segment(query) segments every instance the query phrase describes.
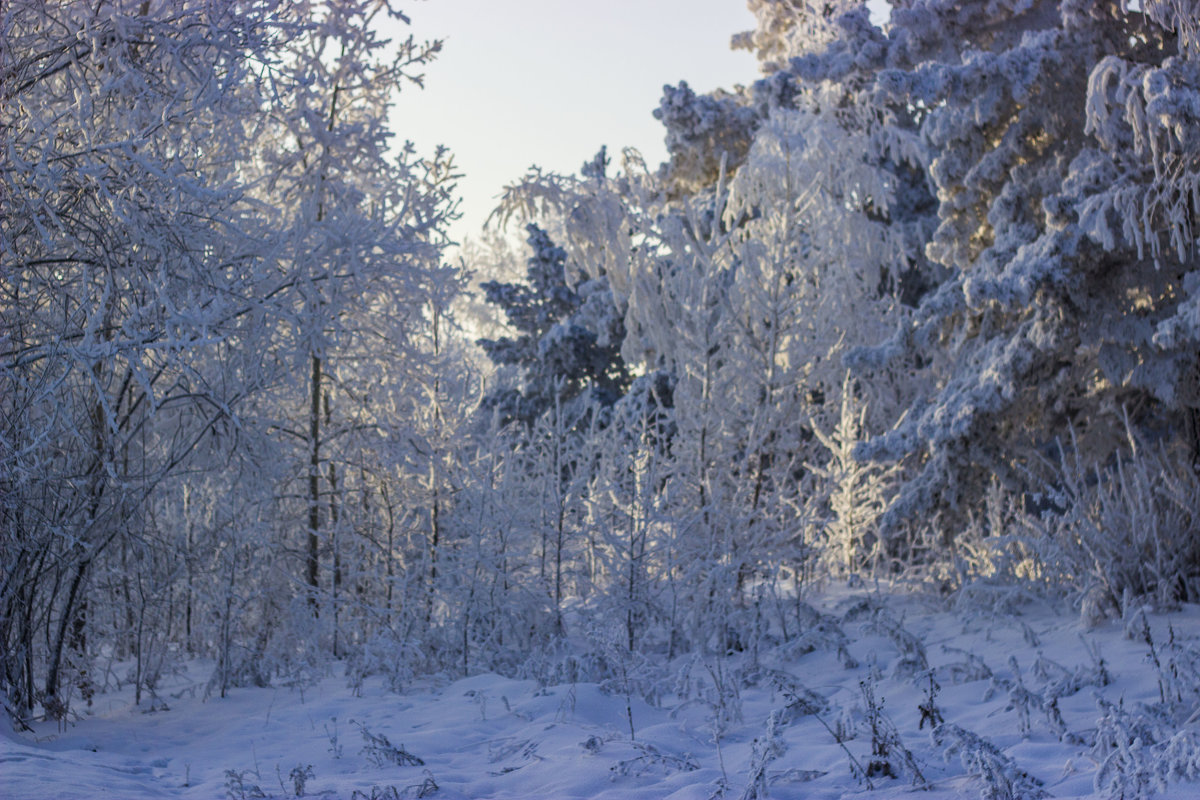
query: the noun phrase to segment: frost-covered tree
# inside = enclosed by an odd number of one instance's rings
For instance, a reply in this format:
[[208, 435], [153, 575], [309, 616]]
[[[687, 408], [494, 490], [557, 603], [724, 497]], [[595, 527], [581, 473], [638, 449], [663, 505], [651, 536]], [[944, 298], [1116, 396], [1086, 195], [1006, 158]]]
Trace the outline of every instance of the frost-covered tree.
[[769, 76], [787, 72], [792, 59], [807, 53], [822, 51], [832, 42], [839, 38], [839, 18], [850, 11], [864, 8], [866, 4], [861, 0], [838, 0], [815, 3], [805, 0], [748, 0], [747, 6], [755, 17], [756, 25], [754, 30], [737, 34], [732, 38], [732, 48], [753, 51], [764, 74]]
[[[270, 205], [274, 267], [289, 278], [288, 290], [277, 296], [278, 320], [269, 346], [281, 369], [279, 391], [260, 412], [283, 452], [291, 454], [292, 474], [280, 477], [293, 487], [279, 491], [306, 497], [303, 575], [315, 610], [323, 597], [335, 614], [342, 585], [341, 552], [361, 505], [366, 472], [394, 473], [394, 465], [363, 462], [364, 452], [381, 453], [369, 440], [410, 420], [408, 394], [417, 389], [408, 379], [439, 358], [444, 317], [457, 284], [454, 270], [440, 264], [454, 173], [446, 154], [422, 160], [408, 147], [398, 147], [387, 116], [401, 86], [421, 79], [417, 72], [436, 54], [440, 43], [390, 42], [376, 30], [379, 18], [403, 16], [388, 2], [365, 0], [358, 2], [312, 3], [296, 9], [311, 25], [283, 51], [273, 85], [277, 95], [261, 132], [258, 164], [261, 198]], [[428, 326], [436, 335], [422, 344]], [[278, 404], [286, 392], [292, 402]]]
[[854, 355], [857, 367], [902, 357], [921, 361], [930, 392], [904, 415], [893, 431], [860, 447], [861, 457], [894, 459], [919, 453], [922, 472], [906, 484], [888, 520], [962, 509], [974, 503], [993, 476], [1019, 491], [1042, 451], [1073, 428], [1085, 461], [1102, 464], [1121, 442], [1125, 409], [1144, 430], [1178, 438], [1186, 429], [1193, 458], [1196, 399], [1196, 223], [1198, 59], [1194, 2], [1147, 2], [1140, 10], [1118, 2], [951, 3], [931, 0], [894, 8], [887, 40], [866, 48], [854, 25], [825, 52], [794, 63], [799, 74], [813, 80], [845, 80], [865, 63], [876, 75], [863, 91], [876, 109], [913, 109], [922, 145], [922, 165], [937, 196], [938, 225], [924, 250], [948, 275], [921, 303], [915, 319], [881, 347]]
[[[643, 168], [636, 153], [626, 153], [624, 172], [609, 178], [592, 170], [580, 178], [533, 174], [506, 198], [504, 212], [541, 213], [561, 227], [564, 249], [590, 276], [606, 281], [626, 331], [623, 353], [629, 363], [664, 377], [670, 388], [671, 443], [658, 470], [669, 502], [655, 512], [671, 519], [688, 597], [680, 600], [696, 632], [718, 618], [731, 621], [736, 607], [747, 605], [744, 588], [778, 576], [782, 563], [799, 575], [810, 536], [813, 470], [832, 456], [812, 433], [814, 423], [826, 431], [838, 422], [846, 350], [885, 337], [921, 293], [926, 264], [920, 242], [931, 228], [932, 197], [922, 180], [919, 148], [910, 129], [887, 125], [848, 87], [831, 80], [805, 83], [788, 67], [766, 66], [767, 79], [734, 94], [698, 97], [685, 87], [669, 92], [659, 116], [665, 123], [672, 163], [656, 175]], [[883, 371], [865, 399], [876, 432], [913, 390], [897, 372]], [[882, 37], [861, 9], [852, 19], [875, 45]], [[821, 13], [827, 41], [840, 32], [830, 11]]]
[[821, 480], [817, 483], [820, 500], [816, 513], [826, 516], [820, 531], [819, 545], [823, 561], [832, 571], [854, 574], [871, 567], [877, 567], [884, 548], [878, 523], [894, 492], [897, 468], [857, 461], [853, 450], [865, 438], [867, 408], [858, 396], [852, 377], [847, 373], [840, 394], [840, 412], [833, 427], [826, 432], [819, 423], [813, 426], [813, 434], [825, 449], [827, 455], [820, 464], [811, 467]]
[[[507, 446], [526, 451], [526, 491], [538, 497], [531, 529], [540, 593], [546, 597], [555, 632], [563, 633], [562, 611], [565, 598], [585, 591], [595, 549], [581, 536], [582, 503], [587, 483], [596, 461], [591, 439], [607, 420], [607, 409], [622, 396], [630, 378], [620, 353], [624, 338], [624, 325], [612, 302], [612, 294], [603, 281], [585, 276], [569, 261], [565, 249], [554, 244], [542, 227], [527, 224], [529, 252], [525, 283], [484, 282], [487, 301], [500, 307], [517, 336], [478, 340], [491, 360], [500, 369], [498, 385], [484, 399], [481, 410], [493, 417], [493, 425], [510, 426]], [[602, 151], [593, 164], [598, 179], [603, 179], [605, 159]]]
[[749, 105], [745, 92], [727, 92], [723, 90], [697, 95], [684, 80], [676, 86], [664, 86], [664, 94], [654, 115], [666, 128], [666, 146], [671, 159], [664, 167], [663, 174], [680, 194], [694, 192], [713, 183], [723, 168], [729, 169], [743, 160], [752, 140], [753, 131], [759, 120], [756, 110]]
[[600, 282], [592, 280], [569, 280], [566, 250], [554, 244], [546, 232], [530, 222], [527, 240], [531, 253], [526, 262], [526, 280], [522, 284], [487, 281], [482, 284], [488, 302], [500, 307], [517, 336], [478, 340], [496, 366], [516, 368], [518, 386], [498, 386], [485, 399], [484, 408], [499, 414], [503, 423], [519, 422], [528, 427], [542, 414], [558, 406], [568, 405], [586, 391], [600, 405], [609, 405], [620, 396], [628, 382], [628, 374], [619, 352], [625, 336], [621, 319], [612, 311], [611, 296]]
[[597, 594], [593, 602], [599, 618], [620, 629], [619, 642], [629, 654], [645, 646], [648, 630], [665, 622], [670, 626], [668, 636], [673, 639], [676, 621], [661, 601], [662, 588], [680, 565], [671, 563], [676, 527], [672, 525], [667, 507], [668, 494], [663, 491], [671, 464], [668, 456], [670, 439], [663, 435], [663, 386], [652, 379], [639, 379], [631, 391], [614, 406], [612, 422], [596, 433], [588, 444], [596, 449], [597, 464], [587, 488], [587, 518], [584, 524], [588, 532], [589, 554], [595, 562], [589, 576]]
[[[389, 154], [388, 102], [406, 72], [437, 48], [408, 42], [384, 59], [371, 20], [394, 9], [383, 3], [18, 3], [6, 6], [0, 48], [4, 212], [0, 225], [0, 547], [6, 568], [0, 595], [3, 689], [24, 713], [40, 702], [47, 713], [64, 714], [73, 694], [89, 696], [91, 655], [101, 650], [136, 659], [138, 692], [151, 691], [170, 639], [219, 659], [215, 687], [271, 677], [273, 667], [322, 641], [300, 635], [279, 646], [295, 591], [295, 543], [277, 534], [316, 505], [326, 548], [317, 552], [337, 569], [339, 533], [364, 532], [385, 513], [377, 498], [382, 477], [403, 472], [394, 453], [380, 463], [378, 441], [413, 406], [420, 382], [407, 380], [437, 358], [422, 338], [427, 321], [456, 289], [454, 275], [439, 263], [453, 174], [447, 159]], [[409, 369], [387, 370], [388, 357]]]
[[[2, 679], [12, 701], [27, 710], [40, 700], [49, 713], [63, 713], [73, 682], [87, 695], [89, 630], [104, 596], [96, 590], [110, 560], [152, 547], [154, 537], [147, 504], [166, 478], [192, 462], [203, 443], [228, 430], [231, 407], [253, 389], [253, 378], [237, 375], [237, 349], [229, 346], [256, 314], [262, 260], [237, 164], [251, 143], [242, 119], [255, 114], [260, 96], [252, 62], [266, 61], [282, 30], [275, 5], [15, 2], [6, 6], [0, 41], [0, 142], [4, 213], [0, 225], [0, 517], [5, 579], [0, 592], [0, 634], [5, 654]], [[227, 354], [229, 370], [210, 370]], [[131, 603], [125, 582], [118, 597]]]

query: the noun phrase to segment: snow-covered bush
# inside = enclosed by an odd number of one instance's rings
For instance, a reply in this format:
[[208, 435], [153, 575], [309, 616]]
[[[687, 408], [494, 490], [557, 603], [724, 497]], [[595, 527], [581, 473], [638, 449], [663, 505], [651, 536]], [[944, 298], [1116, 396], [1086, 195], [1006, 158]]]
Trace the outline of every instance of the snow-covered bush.
[[772, 762], [786, 753], [787, 747], [780, 738], [782, 725], [778, 712], [774, 711], [768, 715], [762, 734], [754, 739], [751, 745], [751, 755], [748, 769], [747, 784], [740, 796], [740, 800], [766, 800], [770, 795], [770, 778], [767, 769]]
[[1042, 781], [1028, 774], [989, 740], [955, 724], [945, 723], [934, 729], [932, 736], [935, 743], [944, 748], [944, 757], [948, 761], [957, 754], [968, 774], [981, 781], [979, 800], [1037, 800], [1050, 796], [1042, 787]]
[[1096, 602], [1097, 593], [1106, 607], [1119, 609], [1126, 596], [1149, 599], [1162, 609], [1183, 600], [1200, 600], [1200, 477], [1186, 464], [1171, 456], [1161, 444], [1142, 443], [1130, 431], [1126, 453], [1118, 453], [1109, 467], [1085, 468], [1073, 449], [1064, 451], [1056, 487], [1047, 492], [1050, 502], [1062, 511], [1046, 513], [1040, 521], [1051, 543], [1073, 576], [1076, 588]]
[[403, 745], [394, 745], [385, 734], [371, 732], [364, 723], [358, 725], [364, 742], [362, 753], [374, 766], [382, 768], [389, 766], [424, 766], [424, 760], [407, 751]]
[[884, 777], [897, 778], [902, 774], [908, 774], [914, 786], [923, 786], [928, 783], [912, 751], [903, 743], [896, 725], [884, 711], [884, 699], [877, 694], [877, 685], [870, 679], [859, 682], [863, 700], [861, 732], [870, 737], [871, 753], [865, 769], [865, 778]]
[[1106, 464], [1088, 464], [1073, 436], [1057, 447], [1056, 460], [1038, 458], [1039, 486], [1024, 492], [1010, 491], [993, 482], [983, 496], [980, 512], [971, 514], [964, 530], [931, 563], [957, 591], [959, 603], [1011, 607], [1034, 594], [1069, 597], [1080, 607], [1084, 621], [1091, 625], [1120, 614], [1130, 603], [1148, 602], [1163, 610], [1200, 597], [1200, 477], [1161, 442], [1151, 443], [1126, 427], [1125, 444]]
[[1099, 764], [1094, 783], [1096, 791], [1104, 797], [1113, 800], [1148, 800], [1173, 782], [1200, 780], [1200, 739], [1193, 730], [1180, 730], [1164, 707], [1140, 706], [1132, 711], [1126, 709], [1123, 702], [1115, 704], [1097, 695], [1097, 704], [1101, 715], [1097, 721], [1096, 739], [1092, 754]]

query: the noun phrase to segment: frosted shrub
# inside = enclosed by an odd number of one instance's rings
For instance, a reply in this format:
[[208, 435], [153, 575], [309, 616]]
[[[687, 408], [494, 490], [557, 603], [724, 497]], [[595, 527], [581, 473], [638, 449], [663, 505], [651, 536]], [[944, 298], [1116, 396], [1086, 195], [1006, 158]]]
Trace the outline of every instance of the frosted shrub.
[[955, 724], [945, 723], [934, 729], [933, 736], [935, 744], [945, 747], [944, 756], [948, 760], [957, 754], [968, 773], [981, 781], [980, 800], [1035, 800], [1049, 796], [1041, 787], [1041, 781], [1022, 770], [992, 742]]
[[1147, 639], [1154, 655], [1153, 659], [1159, 674], [1159, 688], [1162, 701], [1172, 705], [1176, 709], [1187, 712], [1197, 707], [1196, 703], [1200, 696], [1200, 651], [1193, 645], [1186, 644], [1177, 640], [1173, 626], [1168, 630], [1168, 638], [1165, 644], [1161, 646], [1161, 657], [1156, 653], [1147, 628]]
[[1028, 738], [1031, 730], [1031, 710], [1041, 706], [1042, 698], [1027, 687], [1022, 679], [1017, 659], [1013, 655], [1009, 660], [1009, 664], [1012, 671], [1013, 677], [1008, 687], [1009, 693], [1009, 701], [1005, 708], [1006, 711], [1016, 711], [1018, 715], [1018, 729], [1022, 736]]
[[877, 532], [878, 518], [887, 507], [889, 494], [899, 475], [899, 466], [857, 462], [853, 456], [853, 448], [864, 438], [867, 416], [867, 408], [855, 399], [855, 387], [848, 372], [843, 379], [841, 394], [841, 412], [835, 427], [828, 434], [815, 424], [813, 434], [828, 452], [828, 461], [822, 466], [814, 467], [814, 471], [821, 479], [822, 500], [828, 507], [829, 517], [824, 526], [824, 546], [821, 552], [824, 565], [834, 573], [855, 574], [859, 570], [876, 568], [884, 546]]
[[1118, 609], [1124, 596], [1150, 597], [1160, 607], [1170, 607], [1181, 600], [1193, 601], [1200, 597], [1200, 480], [1181, 459], [1172, 458], [1162, 447], [1147, 446], [1128, 433], [1129, 455], [1119, 456], [1109, 470], [1087, 470], [1072, 450], [1063, 453], [1058, 474], [1059, 487], [1050, 497], [1063, 511], [1045, 519], [1048, 549], [1062, 554], [1077, 589], [1083, 593], [1085, 609]]
[[1075, 596], [1085, 622], [1094, 624], [1115, 613], [1132, 599], [1145, 598], [1161, 609], [1200, 598], [1200, 481], [1184, 460], [1172, 456], [1164, 447], [1145, 444], [1127, 427], [1125, 453], [1115, 456], [1109, 467], [1088, 466], [1074, 438], [1060, 449], [1058, 463], [1051, 465], [1044, 492], [1020, 495], [994, 484], [988, 492], [982, 511], [956, 540], [950, 554], [959, 585], [959, 604], [1008, 609], [1030, 592], [1055, 594], [1064, 591]]
[[1123, 703], [1113, 704], [1098, 696], [1097, 703], [1102, 714], [1097, 723], [1096, 742], [1091, 753], [1100, 765], [1094, 780], [1095, 791], [1103, 797], [1115, 800], [1147, 800], [1159, 791], [1165, 791], [1172, 782], [1200, 780], [1200, 739], [1193, 731], [1177, 730], [1164, 706], [1140, 706], [1132, 713], [1126, 710]]
[[349, 652], [345, 664], [345, 673], [348, 686], [359, 696], [366, 678], [376, 675], [382, 676], [384, 684], [390, 691], [400, 692], [407, 683], [412, 680], [416, 671], [413, 666], [420, 662], [421, 653], [411, 642], [399, 640], [389, 632], [381, 631]]
[[1078, 666], [1070, 670], [1039, 653], [1033, 669], [1038, 677], [1047, 683], [1042, 692], [1048, 698], [1053, 699], [1073, 695], [1086, 686], [1105, 687], [1112, 681], [1105, 661], [1101, 655], [1097, 646], [1092, 646], [1083, 640], [1091, 656], [1091, 664], [1084, 666]]
[[[303, 691], [329, 675], [331, 653], [327, 645], [332, 637], [332, 622], [328, 617], [315, 618], [305, 599], [297, 597], [292, 600], [286, 609], [283, 624], [271, 626], [264, 622], [262, 628], [271, 630], [269, 637], [265, 632], [258, 635], [252, 657], [267, 675], [274, 675], [279, 684]], [[270, 613], [266, 609], [264, 618]]]
[[693, 655], [679, 672], [676, 678], [674, 692], [681, 702], [672, 710], [672, 716], [693, 705], [706, 706], [710, 711], [710, 719], [715, 737], [721, 737], [736, 724], [742, 721], [743, 708], [739, 688], [741, 676], [738, 670], [728, 668], [718, 659], [710, 663], [705, 661], [698, 655]]
[[370, 788], [370, 793], [356, 789], [351, 793], [351, 800], [400, 800], [400, 795], [395, 786], [381, 786], [375, 785]]
[[437, 793], [439, 788], [432, 774], [429, 770], [424, 770], [420, 783], [410, 785], [406, 787], [404, 796], [418, 799], [429, 797]]
[[1048, 729], [1061, 741], [1081, 744], [1085, 741], [1082, 736], [1069, 730], [1059, 706], [1060, 698], [1074, 695], [1086, 686], [1102, 687], [1108, 685], [1110, 678], [1104, 661], [1097, 652], [1089, 648], [1093, 658], [1091, 665], [1078, 667], [1072, 671], [1044, 657], [1040, 652], [1032, 670], [1033, 675], [1043, 683], [1038, 689], [1025, 684], [1016, 656], [1011, 656], [1008, 663], [1012, 676], [992, 675], [985, 699], [989, 699], [1002, 691], [1009, 695], [1004, 711], [1015, 711], [1018, 716], [1018, 729], [1022, 736], [1028, 738], [1032, 730], [1032, 718], [1035, 713], [1043, 714]]
[[937, 683], [932, 670], [929, 670], [921, 681], [928, 682], [924, 701], [917, 706], [921, 716], [918, 728], [922, 730], [927, 722], [930, 726], [931, 730], [945, 721], [942, 711], [937, 705], [936, 698], [941, 685]]
[[951, 567], [958, 590], [957, 603], [963, 612], [982, 607], [990, 612], [1009, 613], [1029, 597], [1029, 591], [1056, 593], [1070, 572], [1060, 547], [1045, 530], [1040, 521], [1025, 510], [1024, 498], [993, 482], [987, 489], [979, 513], [971, 515], [965, 530], [955, 539], [951, 554]]
[[391, 765], [402, 766], [424, 766], [424, 760], [408, 752], [403, 745], [397, 746], [392, 744], [386, 735], [372, 733], [365, 725], [358, 723], [364, 742], [362, 752], [371, 763], [381, 768]]
[[[298, 765], [289, 772], [288, 777], [292, 784], [292, 788], [293, 796], [299, 798], [305, 795], [306, 787], [309, 780], [313, 779], [315, 775], [313, 767], [310, 763], [309, 765]], [[281, 786], [283, 782], [281, 777]]]
[[963, 660], [938, 666], [935, 670], [938, 675], [955, 685], [993, 678], [993, 671], [979, 655], [969, 651], [943, 644], [943, 652], [961, 655]]
[[749, 780], [741, 796], [741, 800], [762, 800], [769, 797], [769, 777], [767, 771], [768, 765], [786, 752], [787, 747], [780, 737], [781, 718], [778, 711], [774, 711], [768, 716], [763, 735], [754, 739], [751, 745], [751, 756], [749, 770]]
[[912, 752], [903, 744], [896, 725], [883, 710], [884, 702], [876, 693], [873, 681], [861, 681], [860, 686], [864, 703], [863, 730], [871, 736], [871, 759], [866, 768], [866, 778], [881, 776], [896, 778], [902, 773], [910, 774], [914, 786], [925, 786], [927, 782]]
[[657, 705], [665, 682], [661, 668], [640, 652], [628, 649], [620, 640], [620, 633], [614, 629], [595, 626], [589, 632], [589, 638], [601, 657], [606, 677], [600, 681], [600, 689], [607, 693], [621, 696], [624, 701], [626, 719], [632, 740], [636, 739], [632, 697], [639, 696], [652, 705]]
[[775, 712], [779, 723], [789, 723], [804, 716], [824, 713], [828, 711], [829, 703], [825, 697], [803, 685], [797, 678], [785, 672], [777, 670], [764, 670], [764, 677], [769, 680], [773, 693], [777, 692], [788, 702], [785, 707]]
[[225, 777], [226, 796], [231, 800], [253, 800], [268, 797], [258, 784], [252, 783], [248, 779], [252, 774], [256, 778], [260, 777], [252, 770], [225, 770]]
[[585, 650], [576, 649], [569, 640], [562, 638], [554, 638], [541, 647], [534, 649], [516, 671], [516, 677], [534, 680], [542, 687], [589, 682], [602, 683], [613, 679], [615, 674], [607, 652], [593, 642], [589, 642], [592, 646]]

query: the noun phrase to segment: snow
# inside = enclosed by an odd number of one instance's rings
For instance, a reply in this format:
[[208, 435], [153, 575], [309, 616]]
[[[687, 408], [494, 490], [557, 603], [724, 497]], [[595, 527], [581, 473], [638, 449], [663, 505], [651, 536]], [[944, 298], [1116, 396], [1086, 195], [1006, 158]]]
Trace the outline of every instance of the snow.
[[[908, 797], [923, 775], [930, 798], [1005, 797], [1003, 781], [1025, 772], [1030, 781], [1008, 785], [1013, 797], [1034, 796], [1033, 786], [1057, 798], [1117, 796], [1096, 790], [1097, 771], [1107, 761], [1109, 774], [1129, 757], [1148, 756], [1142, 772], [1166, 774], [1168, 758], [1144, 741], [1092, 747], [1099, 732], [1155, 728], [1150, 706], [1160, 701], [1160, 685], [1197, 703], [1197, 677], [1179, 669], [1200, 645], [1200, 606], [1185, 606], [1171, 613], [1133, 612], [1089, 630], [1070, 609], [1027, 600], [1012, 610], [982, 610], [978, 600], [956, 609], [928, 596], [842, 590], [814, 598], [813, 634], [759, 655], [685, 657], [663, 667], [656, 706], [634, 696], [630, 704], [636, 739], [630, 740], [625, 697], [590, 682], [549, 686], [487, 673], [457, 680], [416, 682], [399, 693], [389, 692], [378, 678], [368, 679], [356, 695], [336, 668], [306, 689], [234, 688], [225, 699], [202, 697], [212, 665], [193, 661], [158, 687], [160, 701], [134, 706], [131, 687], [116, 685], [123, 667], [114, 665], [88, 713], [66, 725], [39, 721], [32, 732], [0, 735], [0, 794], [11, 798], [296, 797], [297, 775], [307, 796], [479, 798], [662, 798], [705, 800], [714, 796], [783, 798]], [[1177, 780], [1196, 760], [1197, 715], [1172, 740], [1176, 776], [1160, 798], [1196, 797], [1200, 785]], [[882, 701], [875, 718], [891, 736], [890, 777], [873, 768], [869, 779], [853, 775], [849, 752], [864, 769], [873, 760], [866, 691]], [[932, 703], [946, 723], [934, 738], [918, 707], [927, 705], [930, 674], [940, 687]], [[1129, 769], [1117, 782], [1130, 797], [1140, 797]], [[753, 794], [755, 770], [763, 776], [770, 795]], [[424, 764], [394, 764], [401, 751]], [[1055, 698], [1063, 725], [1056, 725], [1048, 703]], [[1160, 670], [1144, 638], [1149, 629]], [[846, 731], [844, 747], [830, 733]]]

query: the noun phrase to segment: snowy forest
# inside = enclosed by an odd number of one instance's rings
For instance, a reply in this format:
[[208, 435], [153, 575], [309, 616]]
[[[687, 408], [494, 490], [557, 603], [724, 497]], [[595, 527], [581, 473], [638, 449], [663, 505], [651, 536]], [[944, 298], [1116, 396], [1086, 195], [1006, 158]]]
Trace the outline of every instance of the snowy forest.
[[[656, 109], [670, 160], [649, 165], [637, 151], [582, 153], [575, 175], [533, 169], [504, 188], [486, 235], [453, 248], [457, 169], [450, 151], [418, 152], [391, 111], [400, 91], [419, 91], [443, 44], [420, 36], [419, 11], [384, 0], [10, 0], [0, 8], [0, 737], [8, 753], [52, 732], [83, 731], [115, 692], [159, 719], [183, 701], [211, 708], [258, 688], [314, 697], [327, 683], [380, 698], [471, 679], [569, 690], [616, 709], [612, 732], [571, 745], [588, 758], [612, 749], [599, 789], [452, 788], [444, 775], [338, 784], [329, 797], [552, 797], [804, 797], [926, 785], [948, 797], [1147, 796], [1195, 789], [1200, 775], [1200, 195], [1200, 3], [1189, 0], [893, 0], [882, 15], [854, 0], [748, 0], [756, 26], [731, 40], [757, 57], [761, 79], [706, 94], [668, 84]], [[942, 634], [1007, 621], [1026, 650], [1024, 678], [1003, 638], [946, 655], [904, 626], [926, 613]], [[1008, 734], [947, 720], [948, 692], [989, 679]], [[637, 716], [670, 711], [673, 726], [693, 712], [707, 750], [695, 759], [646, 742]], [[1073, 791], [1044, 789], [1064, 767], [1017, 766], [1022, 744], [1040, 736], [1074, 756]], [[201, 785], [199, 796], [264, 797], [275, 784], [233, 768]], [[787, 737], [819, 737], [842, 766], [783, 770]], [[838, 705], [802, 686], [806, 657], [849, 680], [855, 697]], [[1053, 627], [1091, 666], [1062, 667], [1041, 655], [1028, 615]], [[364, 752], [421, 776], [414, 755], [363, 725]], [[1150, 689], [1135, 710], [1131, 683], [1106, 694], [1107, 669], [1124, 663]], [[663, 784], [633, 792], [641, 772], [705, 775], [702, 789]], [[301, 796], [324, 776], [310, 764], [279, 780], [277, 796]], [[23, 796], [56, 796], [44, 773], [10, 779]], [[1080, 637], [1112, 629], [1107, 662]], [[317, 721], [318, 753], [343, 753]], [[1086, 686], [1078, 719], [1059, 712]], [[389, 40], [383, 20], [415, 32]], [[961, 757], [953, 770], [928, 754]]]

